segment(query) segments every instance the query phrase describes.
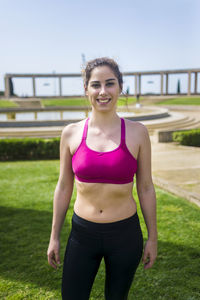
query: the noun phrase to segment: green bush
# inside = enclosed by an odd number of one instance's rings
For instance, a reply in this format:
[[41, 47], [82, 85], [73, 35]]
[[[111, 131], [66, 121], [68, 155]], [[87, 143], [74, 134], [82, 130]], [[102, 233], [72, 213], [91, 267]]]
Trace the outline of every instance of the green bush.
[[55, 159], [59, 158], [59, 150], [60, 138], [42, 139], [44, 138], [13, 138], [11, 139], [1, 139], [0, 142], [0, 161], [24, 160], [50, 159]]
[[178, 142], [182, 145], [193, 146], [200, 147], [200, 129], [195, 129], [186, 131], [173, 132], [173, 141]]

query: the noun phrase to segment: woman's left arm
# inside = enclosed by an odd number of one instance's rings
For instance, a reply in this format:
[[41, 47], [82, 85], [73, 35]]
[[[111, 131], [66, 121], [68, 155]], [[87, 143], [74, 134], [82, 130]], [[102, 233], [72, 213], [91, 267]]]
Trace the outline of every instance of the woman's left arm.
[[151, 162], [151, 145], [149, 136], [148, 131], [144, 125], [140, 124], [138, 132], [140, 137], [140, 144], [138, 156], [137, 160], [138, 162], [138, 167], [136, 175], [136, 184], [138, 196], [141, 208], [146, 225], [148, 233], [148, 239], [145, 245], [144, 249], [143, 258], [144, 268], [147, 269], [152, 267], [156, 258], [157, 254], [157, 235], [156, 212], [156, 196], [154, 186], [152, 181]]

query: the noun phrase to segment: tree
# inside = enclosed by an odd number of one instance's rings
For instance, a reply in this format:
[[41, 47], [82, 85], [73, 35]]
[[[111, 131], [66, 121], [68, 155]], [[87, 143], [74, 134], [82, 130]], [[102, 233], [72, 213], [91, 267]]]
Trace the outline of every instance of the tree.
[[12, 78], [9, 77], [10, 93], [11, 94], [9, 95], [14, 96], [14, 88]]
[[177, 94], [180, 94], [181, 92], [180, 79], [178, 79], [177, 86]]
[[129, 95], [129, 85], [126, 90], [126, 94]]

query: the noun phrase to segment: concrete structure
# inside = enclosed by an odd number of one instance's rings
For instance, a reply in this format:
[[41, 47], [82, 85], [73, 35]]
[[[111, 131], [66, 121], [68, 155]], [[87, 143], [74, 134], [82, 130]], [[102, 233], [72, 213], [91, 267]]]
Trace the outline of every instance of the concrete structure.
[[[167, 70], [155, 71], [133, 72], [124, 72], [122, 76], [133, 76], [135, 79], [135, 87], [134, 91], [135, 97], [137, 94], [142, 95], [141, 90], [141, 82], [142, 76], [150, 75], [154, 76], [155, 75], [160, 75], [160, 91], [159, 95], [169, 95], [169, 75], [174, 74], [188, 74], [188, 83], [187, 94], [188, 96], [192, 94], [196, 95], [200, 94], [197, 90], [198, 90], [198, 73], [200, 73], [200, 69], [180, 69], [178, 70]], [[10, 79], [17, 78], [32, 78], [33, 97], [37, 97], [36, 84], [36, 78], [59, 78], [59, 98], [63, 97], [62, 90], [62, 78], [67, 78], [79, 77], [83, 76], [79, 73], [63, 74], [57, 74], [5, 74], [5, 97], [7, 98], [11, 97], [11, 90]], [[194, 80], [194, 93], [191, 93], [192, 79]], [[164, 77], [165, 79], [165, 93], [164, 90]], [[191, 75], [194, 74], [194, 76]]]

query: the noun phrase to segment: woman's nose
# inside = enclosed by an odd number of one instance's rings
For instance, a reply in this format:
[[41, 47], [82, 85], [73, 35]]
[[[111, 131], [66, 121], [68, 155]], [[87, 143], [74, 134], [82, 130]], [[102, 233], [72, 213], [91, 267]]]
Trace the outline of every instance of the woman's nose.
[[100, 91], [100, 95], [102, 95], [106, 94], [106, 90], [105, 86], [102, 85]]

